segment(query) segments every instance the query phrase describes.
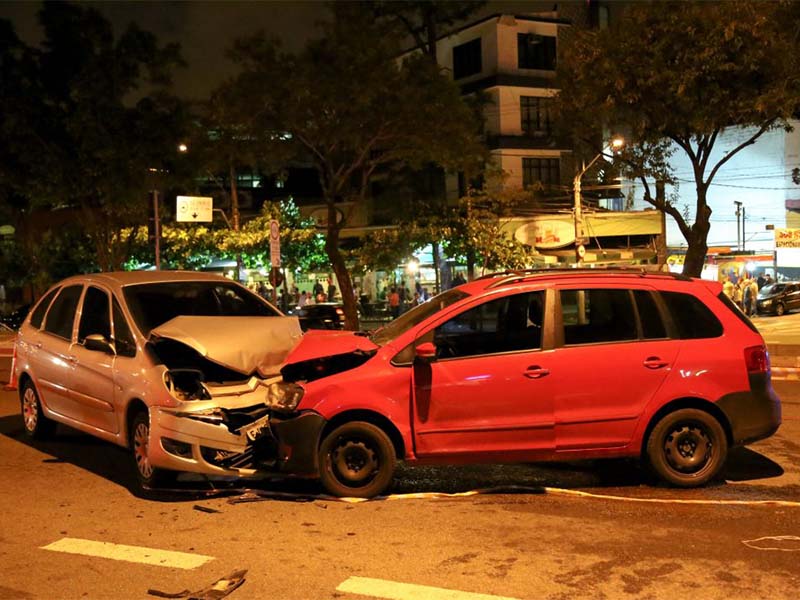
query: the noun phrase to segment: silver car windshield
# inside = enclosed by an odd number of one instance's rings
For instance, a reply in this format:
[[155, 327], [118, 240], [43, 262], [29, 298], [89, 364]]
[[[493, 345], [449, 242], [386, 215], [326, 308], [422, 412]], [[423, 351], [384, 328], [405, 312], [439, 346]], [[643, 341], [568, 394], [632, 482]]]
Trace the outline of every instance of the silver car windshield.
[[124, 287], [123, 293], [130, 312], [140, 331], [146, 336], [155, 328], [178, 316], [281, 316], [280, 312], [257, 296], [233, 283], [210, 281], [182, 281], [174, 282], [139, 284]]
[[443, 309], [469, 296], [469, 294], [457, 289], [450, 289], [413, 308], [385, 326], [377, 330], [370, 335], [370, 340], [377, 345], [382, 346], [404, 333]]

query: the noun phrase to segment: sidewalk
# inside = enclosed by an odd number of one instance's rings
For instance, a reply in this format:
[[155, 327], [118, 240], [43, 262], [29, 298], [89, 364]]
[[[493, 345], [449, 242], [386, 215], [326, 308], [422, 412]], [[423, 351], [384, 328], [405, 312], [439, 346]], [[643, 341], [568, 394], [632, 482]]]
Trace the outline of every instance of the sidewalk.
[[767, 343], [772, 369], [772, 380], [795, 381], [800, 381], [800, 344], [775, 342], [769, 342]]

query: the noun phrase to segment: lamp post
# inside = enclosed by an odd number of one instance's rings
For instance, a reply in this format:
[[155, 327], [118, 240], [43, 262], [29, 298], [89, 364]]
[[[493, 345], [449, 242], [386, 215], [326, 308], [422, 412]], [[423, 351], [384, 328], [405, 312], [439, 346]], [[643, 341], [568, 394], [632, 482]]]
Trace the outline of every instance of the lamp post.
[[585, 252], [584, 244], [587, 239], [583, 221], [581, 205], [581, 177], [592, 167], [595, 162], [605, 155], [605, 150], [609, 147], [612, 152], [621, 149], [624, 145], [624, 141], [621, 137], [617, 137], [611, 140], [609, 146], [599, 153], [575, 175], [573, 182], [574, 198], [574, 221], [575, 235], [576, 257], [577, 267], [583, 266], [583, 256]]

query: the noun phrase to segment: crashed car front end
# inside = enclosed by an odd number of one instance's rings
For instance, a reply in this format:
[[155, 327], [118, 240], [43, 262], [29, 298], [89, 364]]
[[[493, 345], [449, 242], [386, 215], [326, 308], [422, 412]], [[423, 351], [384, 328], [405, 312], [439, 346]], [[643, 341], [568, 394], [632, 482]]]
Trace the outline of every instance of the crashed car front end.
[[233, 344], [248, 348], [246, 352], [234, 353], [219, 340], [220, 323], [180, 317], [151, 333], [150, 347], [155, 357], [160, 401], [151, 403], [149, 458], [154, 466], [172, 470], [222, 476], [251, 477], [272, 473], [288, 473], [298, 476], [314, 476], [318, 471], [316, 447], [325, 420], [315, 413], [296, 411], [304, 392], [300, 385], [285, 381], [281, 375], [264, 375], [263, 371], [275, 373], [284, 357], [294, 346], [301, 335], [296, 319], [273, 321], [268, 342], [271, 359], [265, 363], [257, 347], [265, 342], [263, 331], [255, 333], [241, 320], [224, 324]]

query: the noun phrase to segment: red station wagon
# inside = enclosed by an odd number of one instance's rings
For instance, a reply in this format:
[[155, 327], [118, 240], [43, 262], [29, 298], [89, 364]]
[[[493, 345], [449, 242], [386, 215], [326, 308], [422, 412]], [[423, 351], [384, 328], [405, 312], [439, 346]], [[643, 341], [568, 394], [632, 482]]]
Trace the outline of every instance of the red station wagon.
[[304, 394], [295, 410], [316, 422], [295, 445], [313, 444], [317, 451], [303, 453], [314, 460], [304, 465], [308, 475], [319, 475], [326, 490], [335, 495], [369, 497], [382, 493], [390, 485], [397, 459], [416, 464], [497, 463], [566, 460], [611, 457], [641, 457], [662, 480], [679, 487], [701, 486], [720, 473], [729, 448], [772, 436], [781, 423], [781, 405], [771, 385], [769, 359], [764, 340], [747, 318], [726, 298], [719, 283], [665, 273], [600, 269], [506, 273], [489, 276], [444, 292], [373, 333], [309, 332], [289, 356], [281, 372], [285, 381], [300, 384]]

